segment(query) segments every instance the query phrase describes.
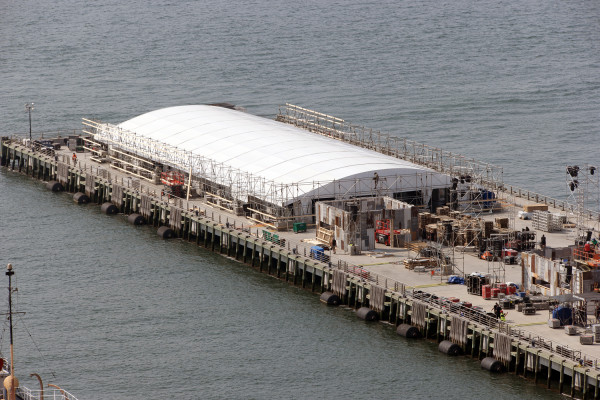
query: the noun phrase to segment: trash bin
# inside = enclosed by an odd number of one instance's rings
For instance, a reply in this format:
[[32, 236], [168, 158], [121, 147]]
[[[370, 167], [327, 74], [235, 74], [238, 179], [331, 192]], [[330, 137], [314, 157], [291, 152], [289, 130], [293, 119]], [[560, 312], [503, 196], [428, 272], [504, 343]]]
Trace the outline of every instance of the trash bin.
[[295, 222], [293, 225], [293, 231], [296, 233], [302, 232], [306, 232], [306, 223], [304, 222]]

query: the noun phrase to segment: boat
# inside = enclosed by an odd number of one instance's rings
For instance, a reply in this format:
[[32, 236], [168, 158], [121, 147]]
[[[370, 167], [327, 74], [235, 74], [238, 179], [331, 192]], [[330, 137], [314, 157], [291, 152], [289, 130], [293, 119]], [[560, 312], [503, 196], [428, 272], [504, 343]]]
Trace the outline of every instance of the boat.
[[10, 341], [10, 361], [3, 357], [0, 358], [0, 378], [3, 382], [2, 399], [13, 400], [45, 400], [43, 399], [78, 400], [75, 396], [58, 386], [53, 384], [47, 384], [47, 389], [44, 389], [42, 378], [36, 373], [31, 373], [30, 376], [38, 379], [40, 385], [40, 389], [34, 390], [20, 385], [18, 379], [15, 374], [13, 326], [13, 317], [12, 302], [13, 287], [12, 286], [12, 277], [14, 274], [13, 265], [8, 263], [6, 273], [9, 283], [8, 287], [9, 295], [8, 302], [9, 308], [8, 312]]

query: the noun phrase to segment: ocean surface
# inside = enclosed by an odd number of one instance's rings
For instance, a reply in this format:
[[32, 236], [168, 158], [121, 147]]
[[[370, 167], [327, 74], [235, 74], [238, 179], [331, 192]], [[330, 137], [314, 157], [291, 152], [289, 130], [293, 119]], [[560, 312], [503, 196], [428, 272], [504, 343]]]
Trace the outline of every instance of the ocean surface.
[[[275, 117], [279, 105], [290, 102], [352, 122], [502, 166], [505, 182], [558, 198], [567, 197], [565, 165], [598, 165], [600, 141], [600, 3], [595, 1], [471, 1], [435, 2], [330, 0], [301, 2], [252, 0], [244, 2], [106, 0], [101, 2], [7, 0], [0, 3], [0, 134], [29, 136], [29, 120], [23, 104], [33, 101], [32, 128], [35, 133], [81, 128], [81, 117], [118, 123], [148, 111], [173, 105], [230, 102], [264, 117]], [[28, 376], [32, 371], [84, 399], [200, 399], [342, 398], [551, 399], [559, 395], [509, 375], [493, 376], [483, 371], [474, 360], [441, 356], [431, 342], [404, 340], [383, 324], [364, 325], [348, 310], [323, 307], [315, 296], [184, 242], [159, 240], [152, 229], [128, 225], [123, 217], [107, 218], [96, 206], [76, 206], [67, 195], [49, 193], [40, 183], [1, 169], [0, 174], [0, 266], [10, 262], [15, 266], [20, 316], [16, 328], [16, 370], [22, 383], [36, 385]], [[5, 323], [0, 351], [8, 352]]]

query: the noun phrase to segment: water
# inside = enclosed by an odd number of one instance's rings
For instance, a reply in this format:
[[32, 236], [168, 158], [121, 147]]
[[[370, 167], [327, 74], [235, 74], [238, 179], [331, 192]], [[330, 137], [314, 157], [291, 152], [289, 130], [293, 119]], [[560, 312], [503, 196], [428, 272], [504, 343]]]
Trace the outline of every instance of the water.
[[[32, 116], [34, 132], [80, 127], [81, 116], [117, 123], [159, 107], [227, 101], [247, 108], [253, 114], [274, 117], [278, 105], [289, 101], [358, 123], [503, 166], [505, 182], [557, 197], [565, 197], [565, 164], [598, 164], [600, 109], [600, 4], [591, 1], [547, 2], [488, 1], [472, 2], [325, 1], [294, 2], [254, 0], [240, 4], [200, 1], [110, 1], [83, 4], [69, 0], [7, 2], [0, 3], [0, 131], [28, 135], [28, 120], [23, 103], [36, 102]], [[18, 324], [17, 351], [25, 384], [32, 364], [37, 363], [39, 374], [84, 398], [262, 398], [369, 397], [437, 398], [443, 390], [446, 398], [476, 398], [494, 393], [495, 398], [556, 398], [555, 394], [509, 376], [494, 377], [480, 370], [476, 361], [441, 357], [430, 342], [405, 342], [384, 326], [361, 324], [350, 312], [321, 306], [315, 296], [184, 243], [159, 241], [152, 229], [131, 227], [121, 218], [107, 218], [94, 206], [76, 207], [67, 196], [50, 194], [38, 183], [3, 170], [0, 174], [0, 262], [16, 264], [20, 309], [27, 312]], [[44, 354], [43, 360], [30, 341], [26, 326]]]

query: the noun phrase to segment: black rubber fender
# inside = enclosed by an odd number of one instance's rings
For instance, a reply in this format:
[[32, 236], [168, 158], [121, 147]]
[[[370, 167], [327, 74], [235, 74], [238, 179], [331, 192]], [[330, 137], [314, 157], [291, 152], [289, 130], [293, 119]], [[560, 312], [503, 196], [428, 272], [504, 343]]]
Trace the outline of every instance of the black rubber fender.
[[141, 225], [145, 224], [145, 220], [143, 216], [139, 214], [135, 213], [134, 214], [130, 214], [128, 217], [128, 222], [134, 225]]
[[63, 186], [60, 182], [56, 181], [49, 181], [48, 183], [47, 181], [46, 188], [49, 190], [53, 192], [60, 192], [64, 191], [64, 187]]
[[320, 301], [328, 305], [337, 306], [341, 303], [340, 297], [331, 292], [327, 291], [322, 293], [320, 297]]
[[357, 310], [356, 315], [360, 318], [366, 321], [376, 321], [380, 318], [379, 317], [377, 312], [367, 307], [362, 307]]
[[90, 202], [90, 198], [84, 193], [80, 192], [78, 192], [74, 194], [73, 199], [77, 204], [86, 204]]
[[403, 336], [407, 338], [420, 338], [421, 334], [418, 328], [414, 326], [407, 324], [401, 324], [397, 327], [396, 331], [398, 335]]
[[175, 235], [174, 231], [170, 228], [167, 226], [160, 226], [162, 227], [158, 228], [157, 233], [162, 239], [169, 239], [174, 237]]
[[102, 212], [108, 215], [113, 215], [118, 213], [118, 208], [113, 204], [109, 202], [106, 202], [102, 204], [101, 209]]
[[450, 356], [456, 356], [462, 354], [462, 349], [459, 345], [447, 340], [443, 340], [445, 341], [440, 342], [439, 347], [438, 346], [439, 351], [446, 354]]
[[498, 360], [493, 357], [485, 357], [481, 362], [481, 367], [493, 373], [498, 373], [505, 372], [505, 367], [503, 363], [499, 360]]

